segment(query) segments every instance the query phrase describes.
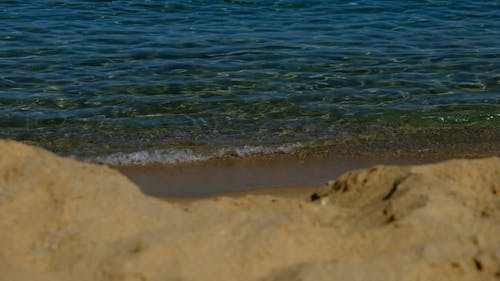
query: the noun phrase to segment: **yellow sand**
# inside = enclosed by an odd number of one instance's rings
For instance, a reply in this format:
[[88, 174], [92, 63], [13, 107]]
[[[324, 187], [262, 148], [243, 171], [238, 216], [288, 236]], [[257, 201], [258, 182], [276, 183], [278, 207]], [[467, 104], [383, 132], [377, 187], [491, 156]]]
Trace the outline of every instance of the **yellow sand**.
[[456, 160], [430, 165], [406, 167], [379, 167], [345, 174], [337, 181], [318, 189], [318, 200], [311, 202], [305, 199], [264, 195], [250, 195], [233, 198], [221, 197], [183, 203], [170, 203], [143, 195], [136, 186], [121, 174], [109, 168], [58, 157], [44, 150], [9, 141], [0, 141], [0, 281], [33, 280], [67, 281], [72, 280], [149, 280], [440, 280], [500, 280], [500, 157], [477, 160]]

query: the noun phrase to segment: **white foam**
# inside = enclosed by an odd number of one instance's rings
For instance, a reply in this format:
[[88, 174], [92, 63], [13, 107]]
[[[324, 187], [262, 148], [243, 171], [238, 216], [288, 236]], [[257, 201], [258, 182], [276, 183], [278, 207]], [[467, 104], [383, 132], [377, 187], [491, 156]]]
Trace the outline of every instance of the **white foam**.
[[275, 147], [257, 146], [250, 146], [246, 145], [242, 147], [237, 147], [233, 149], [236, 155], [242, 157], [250, 155], [259, 154], [285, 153], [289, 153], [300, 147], [301, 147], [301, 145], [297, 143], [298, 144], [286, 144]]
[[229, 155], [243, 157], [262, 154], [285, 153], [290, 153], [303, 146], [297, 142], [293, 144], [287, 144], [276, 146], [265, 146], [261, 145], [255, 146], [247, 145], [239, 147], [223, 148], [217, 149], [216, 151], [209, 153], [196, 152], [191, 149], [170, 149], [160, 150], [140, 151], [128, 153], [119, 152], [104, 156], [101, 156], [85, 160], [93, 162], [103, 163], [113, 165], [144, 165], [153, 163], [174, 164], [186, 162], [194, 162], [205, 161], [210, 159], [223, 157]]
[[114, 165], [142, 165], [150, 163], [165, 163], [172, 164], [182, 162], [190, 162], [208, 160], [208, 158], [204, 156], [195, 154], [191, 149], [176, 149], [172, 150], [163, 150], [141, 151], [129, 153], [124, 153], [120, 152], [105, 156], [97, 157], [89, 161], [103, 163]]

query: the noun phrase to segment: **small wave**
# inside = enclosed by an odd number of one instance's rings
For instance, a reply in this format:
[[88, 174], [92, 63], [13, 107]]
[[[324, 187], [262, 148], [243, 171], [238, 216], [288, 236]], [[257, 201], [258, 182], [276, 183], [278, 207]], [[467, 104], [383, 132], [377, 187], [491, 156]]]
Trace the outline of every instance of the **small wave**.
[[285, 144], [277, 146], [262, 146], [264, 145], [254, 146], [248, 145], [237, 147], [221, 148], [211, 152], [200, 152], [187, 148], [164, 149], [145, 151], [140, 151], [128, 153], [119, 152], [104, 156], [99, 156], [94, 158], [84, 159], [90, 162], [102, 163], [112, 165], [143, 165], [156, 163], [167, 164], [175, 164], [182, 163], [206, 161], [211, 159], [229, 157], [246, 157], [254, 155], [267, 155], [277, 153], [291, 153], [303, 146], [297, 142], [292, 144]]
[[103, 163], [113, 165], [143, 165], [151, 163], [163, 163], [170, 164], [182, 162], [191, 162], [209, 160], [207, 156], [196, 154], [190, 149], [175, 149], [173, 150], [163, 150], [141, 151], [126, 153], [121, 152], [112, 154], [105, 156], [100, 156], [93, 159], [87, 159], [91, 162]]

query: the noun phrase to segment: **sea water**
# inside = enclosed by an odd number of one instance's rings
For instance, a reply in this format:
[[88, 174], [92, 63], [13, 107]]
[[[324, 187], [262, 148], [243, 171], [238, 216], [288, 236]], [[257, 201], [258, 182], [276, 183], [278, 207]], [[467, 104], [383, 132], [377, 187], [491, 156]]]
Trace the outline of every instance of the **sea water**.
[[40, 145], [64, 155], [112, 163], [136, 163], [194, 161], [229, 155], [243, 156], [258, 153], [289, 153], [314, 147], [329, 148], [361, 140], [369, 146], [371, 139], [380, 144], [400, 136], [410, 136], [394, 146], [403, 148], [417, 137], [425, 139], [432, 135], [437, 143], [452, 142], [454, 132], [467, 135], [471, 130], [498, 140], [500, 125], [500, 0], [427, 1], [371, 0], [242, 0], [104, 1], [58, 0], [23, 1], [5, 0], [0, 2], [0, 136]]

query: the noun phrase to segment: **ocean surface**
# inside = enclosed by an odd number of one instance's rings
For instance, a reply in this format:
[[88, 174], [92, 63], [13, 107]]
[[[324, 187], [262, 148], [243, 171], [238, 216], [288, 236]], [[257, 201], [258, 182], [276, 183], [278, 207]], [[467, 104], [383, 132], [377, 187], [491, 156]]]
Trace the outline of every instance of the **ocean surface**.
[[304, 0], [148, 1], [93, 1], [59, 0], [21, 1], [4, 0], [0, 2], [0, 136], [43, 146], [60, 154], [114, 164], [188, 161], [236, 155], [287, 153], [311, 149], [324, 150], [351, 148], [422, 149], [452, 145], [458, 141], [473, 146], [477, 141], [500, 142], [500, 0], [426, 1], [381, 0], [377, 1]]

